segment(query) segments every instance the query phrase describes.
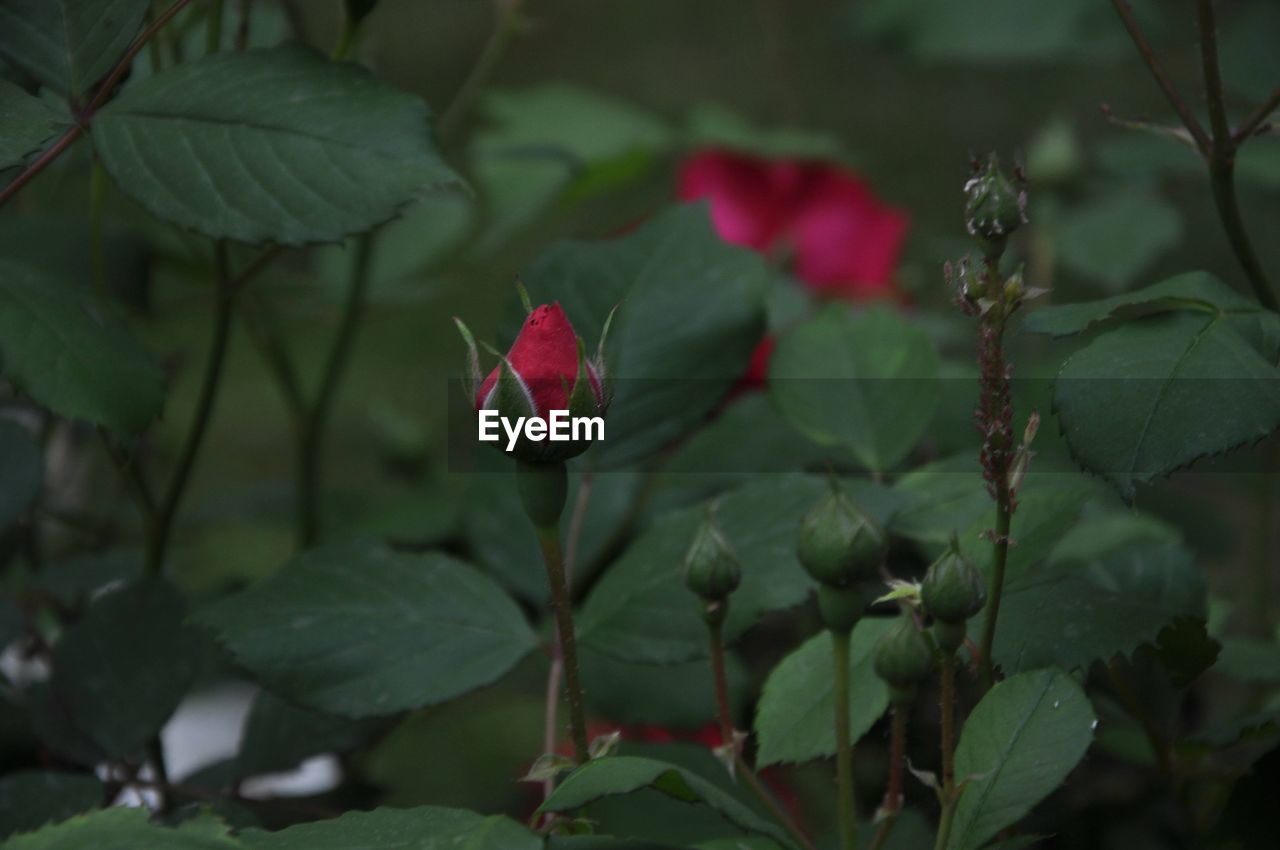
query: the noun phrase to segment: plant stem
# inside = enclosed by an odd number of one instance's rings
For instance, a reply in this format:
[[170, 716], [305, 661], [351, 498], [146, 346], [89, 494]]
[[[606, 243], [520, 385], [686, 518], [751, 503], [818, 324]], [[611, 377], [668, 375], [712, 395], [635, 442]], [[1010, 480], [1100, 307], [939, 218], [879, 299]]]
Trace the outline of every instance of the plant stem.
[[441, 138], [450, 137], [496, 67], [517, 27], [518, 15], [522, 0], [500, 0], [498, 18], [493, 29], [480, 54], [458, 91], [437, 122], [437, 130]]
[[227, 245], [223, 240], [215, 244], [214, 256], [216, 296], [213, 334], [192, 425], [181, 452], [177, 467], [157, 511], [151, 528], [146, 561], [148, 573], [159, 575], [162, 571], [175, 516], [186, 488], [209, 423], [216, 399], [228, 345], [232, 320], [234, 292], [228, 269]]
[[1240, 126], [1233, 135], [1233, 140], [1237, 146], [1253, 135], [1259, 132], [1269, 117], [1280, 105], [1280, 88], [1276, 88], [1269, 96]]
[[[141, 49], [179, 12], [193, 0], [179, 0], [155, 18], [133, 43], [127, 52], [116, 64], [82, 114], [83, 121], [87, 121], [92, 115], [107, 99]], [[0, 207], [77, 140], [85, 131], [85, 123], [78, 122], [72, 126], [47, 150], [13, 179], [0, 193]]]
[[315, 542], [319, 533], [321, 457], [329, 419], [338, 387], [349, 358], [357, 329], [365, 309], [373, 241], [368, 234], [357, 238], [354, 262], [347, 296], [339, 328], [329, 353], [317, 395], [300, 427], [298, 482], [299, 515], [298, 540], [303, 548]]
[[206, 54], [212, 54], [217, 52], [221, 49], [225, 0], [212, 0], [207, 11], [206, 38]]
[[556, 526], [544, 526], [536, 529], [547, 572], [552, 606], [558, 634], [569, 706], [569, 729], [575, 752], [575, 761], [579, 764], [586, 763], [589, 754], [583, 693], [581, 686], [572, 612], [572, 605], [563, 562], [559, 530]]
[[902, 805], [903, 795], [903, 774], [907, 725], [910, 703], [894, 703], [892, 710], [888, 780], [882, 807], [882, 820], [870, 846], [870, 850], [881, 850], [886, 842], [896, 823]]
[[783, 826], [791, 837], [805, 850], [815, 850], [815, 846], [802, 829], [789, 815], [760, 778], [740, 754], [735, 757], [735, 764], [737, 775], [743, 778], [748, 787], [779, 824]]
[[1161, 65], [1140, 26], [1127, 0], [1113, 0], [1113, 4], [1120, 18], [1148, 68], [1173, 108], [1192, 137], [1201, 154], [1207, 158], [1212, 151], [1212, 142], [1195, 115]]
[[948, 843], [957, 799], [954, 762], [955, 740], [955, 653], [946, 653], [942, 659], [940, 673], [940, 694], [941, 724], [940, 743], [943, 779], [941, 816], [935, 842], [935, 850], [945, 850]]
[[1009, 481], [1010, 466], [1015, 451], [1012, 424], [1013, 414], [1009, 370], [1005, 360], [1003, 341], [1006, 317], [1003, 295], [1003, 279], [1000, 273], [998, 255], [990, 255], [985, 259], [986, 295], [995, 305], [982, 316], [980, 351], [981, 392], [978, 412], [983, 435], [981, 458], [983, 473], [989, 492], [996, 504], [996, 523], [992, 534], [993, 552], [979, 660], [983, 690], [989, 689], [994, 682], [993, 648], [1005, 576], [1014, 503]]
[[849, 715], [850, 691], [850, 646], [851, 632], [831, 630], [834, 671], [834, 717], [836, 744], [838, 810], [841, 845], [842, 850], [854, 850], [856, 846], [856, 801], [853, 781], [852, 748]]
[[1257, 257], [1240, 213], [1237, 200], [1234, 179], [1236, 144], [1228, 121], [1218, 55], [1216, 26], [1212, 0], [1197, 0], [1201, 55], [1207, 103], [1212, 131], [1212, 143], [1208, 157], [1211, 189], [1218, 212], [1229, 242], [1259, 302], [1272, 311], [1280, 312], [1280, 307]]
[[[722, 745], [731, 748], [736, 776], [742, 777], [748, 787], [780, 825], [784, 827], [796, 842], [806, 850], [814, 850], [814, 846], [799, 824], [790, 816], [769, 791], [767, 787], [738, 750], [735, 731], [730, 706], [723, 636], [723, 616], [708, 622], [709, 651], [717, 709], [717, 718], [721, 733]], [[722, 603], [727, 614], [728, 599]]]
[[147, 756], [154, 772], [155, 789], [158, 797], [158, 811], [163, 812], [168, 811], [171, 801], [168, 791], [168, 775], [166, 759], [163, 744], [161, 737], [157, 734], [146, 745]]
[[[723, 636], [723, 619], [718, 617], [715, 621], [708, 623], [709, 651], [722, 747], [728, 748], [735, 756], [736, 761], [737, 750], [736, 733], [733, 721], [728, 689]], [[729, 603], [727, 597], [722, 603], [726, 614]]]
[[994, 640], [1002, 596], [1007, 560], [1012, 511], [1007, 483], [997, 488], [997, 509], [993, 557], [988, 589], [988, 602], [986, 608], [980, 650], [981, 678], [983, 691], [988, 690], [994, 683], [994, 664], [992, 658]]

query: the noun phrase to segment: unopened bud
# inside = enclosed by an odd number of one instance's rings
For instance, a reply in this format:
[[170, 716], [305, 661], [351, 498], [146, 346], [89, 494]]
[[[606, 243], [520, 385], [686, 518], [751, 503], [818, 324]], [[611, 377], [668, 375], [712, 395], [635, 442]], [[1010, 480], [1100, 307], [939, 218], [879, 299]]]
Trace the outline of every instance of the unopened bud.
[[993, 152], [981, 163], [975, 161], [973, 174], [965, 186], [966, 201], [965, 218], [967, 230], [979, 243], [988, 256], [998, 257], [1003, 251], [1006, 238], [1025, 221], [1025, 194], [1021, 186], [1010, 180], [1000, 169], [997, 155]]
[[687, 587], [704, 601], [710, 603], [723, 601], [737, 588], [741, 580], [741, 568], [736, 554], [716, 522], [713, 509], [709, 508], [684, 558], [684, 576]]
[[884, 557], [886, 546], [885, 535], [876, 523], [857, 508], [834, 482], [828, 492], [802, 520], [797, 550], [800, 563], [819, 584], [845, 588], [855, 581], [874, 577]]
[[903, 613], [880, 639], [875, 648], [874, 667], [876, 674], [890, 686], [896, 701], [909, 699], [916, 687], [930, 675], [933, 667], [933, 655], [926, 637], [909, 614]]

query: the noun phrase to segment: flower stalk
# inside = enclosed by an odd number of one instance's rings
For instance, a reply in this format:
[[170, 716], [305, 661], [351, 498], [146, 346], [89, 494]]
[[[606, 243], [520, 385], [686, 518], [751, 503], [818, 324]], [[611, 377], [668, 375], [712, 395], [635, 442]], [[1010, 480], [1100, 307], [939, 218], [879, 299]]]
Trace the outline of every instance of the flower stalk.
[[850, 693], [850, 656], [851, 630], [830, 630], [833, 654], [834, 706], [834, 723], [836, 743], [837, 805], [841, 846], [842, 850], [854, 850], [857, 845], [856, 822], [856, 798], [853, 777], [853, 750], [851, 738], [849, 715]]

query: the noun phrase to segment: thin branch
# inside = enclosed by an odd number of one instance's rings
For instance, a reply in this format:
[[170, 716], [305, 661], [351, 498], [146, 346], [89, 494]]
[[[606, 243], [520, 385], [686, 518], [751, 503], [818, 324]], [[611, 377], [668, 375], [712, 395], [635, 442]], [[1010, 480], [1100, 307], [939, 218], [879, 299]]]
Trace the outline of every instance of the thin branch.
[[102, 83], [97, 92], [84, 111], [82, 119], [71, 127], [47, 150], [26, 168], [0, 192], [0, 207], [75, 142], [85, 131], [87, 122], [92, 115], [106, 100], [143, 47], [179, 12], [193, 0], [178, 0], [150, 24], [138, 37]]
[[16, 193], [75, 142], [84, 132], [83, 125], [75, 124], [47, 150], [37, 159], [29, 165], [10, 182], [0, 193], [0, 206], [2, 206]]
[[184, 494], [211, 417], [221, 380], [222, 367], [225, 361], [231, 327], [234, 293], [230, 285], [226, 242], [220, 240], [215, 247], [216, 296], [213, 335], [192, 426], [188, 433], [177, 465], [155, 517], [151, 530], [147, 556], [147, 568], [149, 573], [157, 576], [162, 571], [169, 538], [179, 505]]
[[1126, 29], [1157, 83], [1166, 96], [1175, 111], [1194, 139], [1198, 150], [1207, 158], [1212, 154], [1212, 141], [1178, 90], [1161, 65], [1139, 24], [1127, 0], [1113, 0], [1113, 4]]
[[1236, 131], [1233, 137], [1234, 143], [1238, 146], [1251, 136], [1265, 131], [1266, 123], [1271, 114], [1280, 108], [1280, 88], [1276, 88], [1271, 94], [1245, 121]]
[[450, 137], [496, 67], [517, 27], [522, 0], [503, 0], [499, 4], [499, 17], [477, 60], [452, 100], [441, 115], [437, 125], [438, 134], [443, 139]]
[[1200, 43], [1207, 102], [1213, 139], [1212, 152], [1214, 158], [1232, 156], [1234, 152], [1227, 113], [1218, 57], [1216, 24], [1211, 0], [1197, 0], [1198, 18], [1200, 33]]
[[193, 1], [191, 0], [178, 0], [154, 19], [151, 23], [137, 38], [105, 79], [86, 109], [86, 117], [89, 117], [106, 102], [113, 90], [123, 77], [137, 55], [148, 42], [181, 11]]

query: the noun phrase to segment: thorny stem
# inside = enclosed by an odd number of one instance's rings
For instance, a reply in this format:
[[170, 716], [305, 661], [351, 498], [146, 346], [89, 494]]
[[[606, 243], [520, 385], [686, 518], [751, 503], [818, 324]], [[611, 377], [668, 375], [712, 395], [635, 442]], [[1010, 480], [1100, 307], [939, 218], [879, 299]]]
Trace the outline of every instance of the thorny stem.
[[586, 729], [584, 700], [580, 679], [572, 612], [572, 605], [562, 557], [560, 534], [556, 526], [538, 528], [537, 533], [547, 571], [554, 617], [556, 622], [561, 656], [563, 661], [565, 683], [568, 697], [570, 735], [574, 746], [575, 761], [579, 764], [585, 763], [589, 756], [589, 743]]
[[[552, 660], [548, 670], [545, 692], [543, 753], [551, 753], [555, 751], [558, 738], [558, 712], [561, 684], [564, 672], [564, 664], [558, 634], [553, 639]], [[590, 501], [593, 477], [588, 469], [581, 475], [567, 531], [564, 568], [566, 582], [572, 595], [573, 575], [586, 514]], [[543, 782], [544, 801], [555, 789], [555, 779], [553, 775]]]
[[902, 806], [903, 794], [903, 773], [905, 757], [905, 744], [909, 707], [909, 703], [898, 703], [893, 706], [891, 724], [888, 780], [881, 808], [882, 820], [870, 846], [870, 850], [881, 850], [887, 841], [895, 825]]
[[842, 850], [854, 850], [856, 846], [856, 802], [852, 768], [852, 747], [849, 716], [850, 686], [849, 678], [850, 644], [850, 631], [831, 630], [834, 671], [834, 720], [836, 743], [838, 814]]
[[[731, 749], [735, 774], [743, 779], [747, 786], [781, 826], [783, 826], [795, 841], [806, 850], [814, 850], [814, 845], [800, 826], [777, 801], [764, 783], [747, 762], [738, 749], [728, 694], [727, 674], [723, 636], [723, 618], [708, 622], [709, 650], [717, 708], [717, 717], [723, 746]], [[722, 604], [728, 606], [726, 599]]]
[[1011, 519], [1015, 505], [1009, 482], [1009, 472], [1015, 449], [1013, 439], [1010, 376], [1003, 350], [1005, 315], [1002, 280], [998, 266], [998, 258], [988, 256], [985, 268], [987, 297], [995, 303], [982, 317], [980, 352], [981, 376], [981, 394], [977, 417], [984, 438], [981, 454], [983, 473], [989, 492], [996, 503], [996, 524], [993, 534], [993, 555], [979, 658], [983, 689], [989, 689], [994, 682], [992, 652], [1001, 601], [1010, 537]]
[[942, 810], [934, 850], [945, 850], [948, 844], [957, 798], [954, 762], [955, 740], [955, 653], [947, 653], [942, 660], [940, 672], [940, 692], [941, 726], [940, 743], [943, 779], [942, 792]]
[[96, 110], [103, 105], [140, 51], [170, 20], [193, 0], [178, 0], [155, 18], [137, 38], [126, 53], [116, 64], [100, 86], [96, 94], [82, 113], [81, 120], [73, 125], [43, 154], [28, 166], [0, 191], [0, 206], [4, 205], [9, 199], [68, 148], [84, 133], [86, 124]]
[[204, 438], [217, 396], [231, 329], [234, 297], [234, 287], [229, 275], [226, 241], [218, 241], [215, 246], [215, 309], [213, 334], [193, 421], [177, 465], [163, 498], [159, 504], [151, 528], [147, 554], [147, 571], [155, 576], [161, 573], [174, 520]]

